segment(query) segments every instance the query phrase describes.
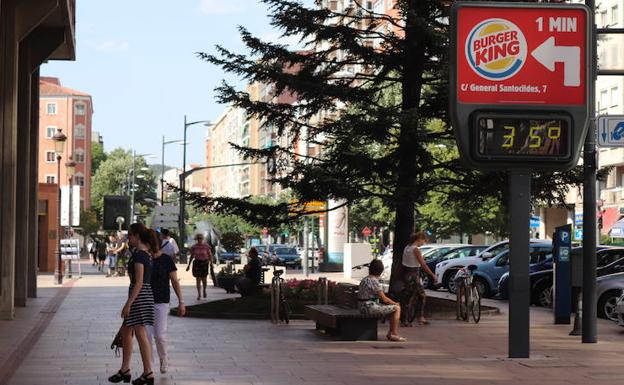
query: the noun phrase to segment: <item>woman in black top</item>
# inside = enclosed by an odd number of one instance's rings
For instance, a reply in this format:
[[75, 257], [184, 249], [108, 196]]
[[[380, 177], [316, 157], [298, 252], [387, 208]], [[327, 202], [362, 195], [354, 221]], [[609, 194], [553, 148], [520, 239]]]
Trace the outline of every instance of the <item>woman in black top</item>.
[[117, 383], [122, 381], [129, 382], [131, 377], [129, 368], [133, 346], [132, 335], [135, 334], [139, 345], [143, 366], [143, 374], [132, 382], [133, 385], [153, 384], [154, 378], [151, 367], [151, 345], [148, 338], [146, 326], [154, 324], [154, 300], [151, 285], [151, 279], [152, 267], [151, 254], [158, 251], [158, 241], [144, 225], [139, 223], [135, 223], [130, 226], [128, 234], [129, 243], [134, 249], [128, 264], [128, 272], [130, 283], [128, 298], [121, 312], [121, 316], [124, 320], [121, 331], [123, 342], [123, 357], [121, 369], [114, 375], [108, 378], [110, 382]]

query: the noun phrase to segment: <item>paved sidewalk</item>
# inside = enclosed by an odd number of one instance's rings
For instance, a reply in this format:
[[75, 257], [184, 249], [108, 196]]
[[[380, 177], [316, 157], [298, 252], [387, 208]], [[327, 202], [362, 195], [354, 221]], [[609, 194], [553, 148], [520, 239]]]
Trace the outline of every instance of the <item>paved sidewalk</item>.
[[[316, 385], [395, 384], [555, 384], [621, 384], [624, 379], [624, 329], [605, 321], [599, 323], [600, 343], [582, 345], [578, 337], [567, 336], [571, 326], [552, 326], [550, 314], [542, 309], [532, 309], [532, 360], [507, 360], [507, 316], [485, 317], [479, 325], [450, 321], [434, 321], [430, 326], [401, 329], [410, 340], [406, 343], [333, 341], [317, 335], [311, 322], [297, 321], [288, 325], [273, 325], [266, 321], [211, 320], [169, 317], [170, 372], [165, 375], [157, 374], [157, 384], [255, 384], [287, 385], [296, 384]], [[120, 323], [119, 313], [127, 294], [127, 277], [107, 278], [90, 270], [91, 265], [83, 265], [86, 275], [77, 280], [41, 335], [8, 383], [14, 385], [107, 384], [107, 377], [118, 369], [120, 361], [108, 347]], [[17, 343], [19, 331], [28, 329], [37, 307], [30, 304], [31, 308], [21, 309], [18, 320], [0, 323], [0, 341]], [[51, 287], [51, 278], [43, 276], [40, 302], [51, 301], [59, 289]], [[181, 273], [187, 305], [195, 302], [193, 279], [185, 272]], [[132, 367], [133, 377], [140, 374], [141, 366], [136, 343]], [[221, 289], [210, 288], [209, 299], [227, 298]], [[385, 325], [381, 325], [380, 336], [385, 335]]]

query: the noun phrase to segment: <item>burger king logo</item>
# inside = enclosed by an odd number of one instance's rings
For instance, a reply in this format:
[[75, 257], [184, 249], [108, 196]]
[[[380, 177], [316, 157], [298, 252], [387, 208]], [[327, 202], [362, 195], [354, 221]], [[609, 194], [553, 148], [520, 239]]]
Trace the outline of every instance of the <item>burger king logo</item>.
[[466, 42], [466, 57], [472, 69], [482, 77], [491, 80], [503, 80], [514, 76], [521, 69], [525, 62], [527, 54], [527, 43], [521, 30], [513, 23], [504, 19], [493, 18], [484, 21], [472, 29]]

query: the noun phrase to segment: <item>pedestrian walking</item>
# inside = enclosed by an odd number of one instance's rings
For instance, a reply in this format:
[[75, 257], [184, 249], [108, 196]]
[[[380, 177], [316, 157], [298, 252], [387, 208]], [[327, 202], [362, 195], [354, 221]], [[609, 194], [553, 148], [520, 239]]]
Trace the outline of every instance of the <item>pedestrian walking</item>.
[[399, 304], [385, 295], [380, 285], [379, 278], [383, 272], [384, 268], [383, 262], [378, 259], [373, 259], [369, 265], [369, 275], [360, 281], [358, 293], [358, 308], [362, 314], [374, 316], [392, 316], [388, 333], [386, 338], [390, 341], [402, 342], [407, 340], [398, 334], [399, 323], [401, 315], [401, 308]]
[[101, 240], [97, 240], [96, 249], [98, 264], [98, 270], [100, 271], [104, 271], [104, 267], [107, 257], [107, 244], [105, 241]]
[[[166, 341], [167, 331], [167, 317], [169, 312], [170, 294], [170, 281], [178, 299], [178, 316], [185, 316], [185, 304], [182, 296], [182, 292], [177, 275], [177, 269], [173, 259], [170, 255], [164, 254], [159, 250], [152, 255], [152, 270], [151, 283], [154, 299], [155, 316], [154, 325], [148, 327], [149, 339], [151, 341], [155, 340], [157, 351], [160, 361], [160, 370], [163, 374], [167, 372], [168, 368], [168, 361]], [[150, 230], [155, 238], [157, 236], [155, 230]]]
[[424, 318], [425, 310], [426, 294], [421, 279], [421, 269], [427, 274], [431, 276], [434, 284], [437, 281], [435, 275], [426, 264], [419, 249], [419, 247], [426, 243], [426, 235], [423, 231], [414, 233], [410, 236], [409, 243], [404, 249], [402, 257], [402, 262], [403, 278], [405, 285], [404, 291], [401, 297], [402, 316], [401, 321], [402, 326], [414, 326], [407, 320], [408, 308], [417, 304], [412, 300], [416, 297], [418, 304], [418, 312], [419, 316], [418, 321], [418, 325], [426, 325], [430, 323]]
[[130, 280], [129, 293], [128, 298], [121, 312], [124, 324], [120, 330], [123, 342], [122, 364], [120, 370], [108, 379], [112, 383], [130, 382], [131, 376], [130, 364], [133, 347], [133, 334], [135, 335], [139, 346], [143, 367], [143, 374], [133, 381], [132, 385], [142, 385], [146, 384], [153, 385], [154, 377], [151, 366], [152, 358], [151, 346], [145, 326], [154, 325], [154, 299], [151, 285], [152, 263], [151, 255], [155, 254], [158, 250], [158, 239], [143, 224], [135, 223], [129, 227], [129, 243], [134, 249], [128, 264], [128, 273]]
[[164, 228], [160, 230], [161, 246], [161, 251], [166, 254], [172, 257], [174, 261], [178, 261], [180, 251], [176, 241], [171, 235], [170, 231]]
[[117, 255], [116, 251], [119, 246], [118, 240], [116, 236], [111, 234], [109, 237], [109, 240], [107, 244], [107, 252], [108, 268], [108, 272], [107, 277], [110, 277], [116, 274], [117, 259]]
[[204, 242], [204, 238], [203, 234], [197, 234], [195, 237], [196, 243], [191, 247], [190, 252], [191, 256], [186, 269], [188, 271], [192, 262], [192, 275], [196, 278], [197, 296], [197, 300], [201, 300], [201, 289], [203, 285], [203, 298], [206, 298], [207, 274], [208, 276], [209, 266], [212, 262], [212, 254], [210, 246]]

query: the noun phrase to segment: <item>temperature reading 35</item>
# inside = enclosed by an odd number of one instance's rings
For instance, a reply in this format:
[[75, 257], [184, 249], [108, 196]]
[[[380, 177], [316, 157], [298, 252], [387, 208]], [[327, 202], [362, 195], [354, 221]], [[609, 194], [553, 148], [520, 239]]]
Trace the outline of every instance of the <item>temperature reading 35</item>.
[[545, 21], [547, 22], [548, 32], [577, 32], [577, 17], [550, 17], [546, 20], [542, 17], [537, 17], [536, 22], [538, 27], [538, 31], [540, 32], [544, 31]]

